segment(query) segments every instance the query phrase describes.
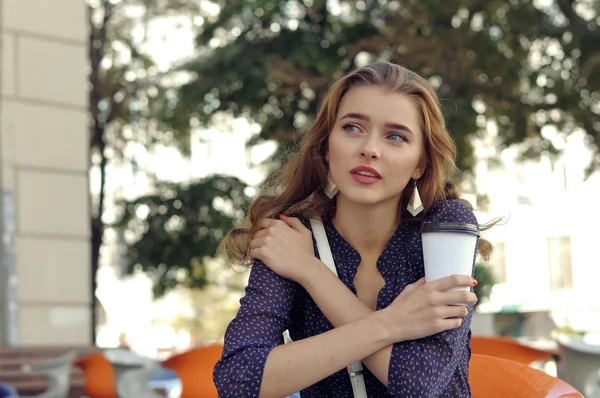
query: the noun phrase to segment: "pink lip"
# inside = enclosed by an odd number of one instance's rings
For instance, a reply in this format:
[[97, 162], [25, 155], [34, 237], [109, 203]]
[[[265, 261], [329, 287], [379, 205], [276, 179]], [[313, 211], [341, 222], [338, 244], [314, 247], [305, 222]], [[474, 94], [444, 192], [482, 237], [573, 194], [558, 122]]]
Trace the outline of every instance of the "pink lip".
[[[358, 182], [366, 184], [373, 184], [377, 182], [382, 178], [378, 171], [370, 167], [364, 166], [359, 166], [351, 170], [351, 176]], [[373, 173], [374, 177], [358, 174], [360, 172], [366, 172]]]

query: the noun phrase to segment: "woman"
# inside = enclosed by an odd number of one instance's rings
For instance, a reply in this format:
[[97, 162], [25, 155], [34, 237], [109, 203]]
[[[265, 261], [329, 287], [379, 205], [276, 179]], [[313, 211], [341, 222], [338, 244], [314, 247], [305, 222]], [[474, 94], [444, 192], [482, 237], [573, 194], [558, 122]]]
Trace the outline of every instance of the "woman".
[[[300, 390], [302, 398], [354, 396], [346, 366], [358, 360], [364, 364], [364, 380], [368, 397], [470, 397], [468, 373], [470, 324], [475, 294], [463, 291], [448, 291], [452, 287], [476, 285], [470, 276], [455, 276], [425, 283], [420, 230], [423, 220], [454, 221], [478, 224], [468, 205], [460, 201], [451, 180], [455, 173], [456, 148], [446, 129], [437, 95], [427, 81], [412, 71], [390, 63], [379, 63], [354, 70], [331, 86], [313, 126], [303, 138], [299, 155], [286, 166], [274, 187], [276, 194], [260, 196], [250, 208], [247, 228], [232, 230], [222, 244], [226, 252], [240, 262], [252, 262], [252, 272], [239, 312], [227, 329], [223, 356], [214, 369], [214, 380], [221, 397], [283, 397]], [[318, 259], [308, 219], [317, 216], [323, 220], [339, 278]], [[478, 248], [485, 256], [492, 247], [481, 239]], [[283, 345], [282, 332], [288, 329], [293, 342]], [[469, 306], [450, 306], [458, 301]]]

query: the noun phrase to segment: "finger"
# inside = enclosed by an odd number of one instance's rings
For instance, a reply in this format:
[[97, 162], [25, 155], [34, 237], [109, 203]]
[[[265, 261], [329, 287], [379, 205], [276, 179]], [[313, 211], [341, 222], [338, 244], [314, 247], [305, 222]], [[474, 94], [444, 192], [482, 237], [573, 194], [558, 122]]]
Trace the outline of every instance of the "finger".
[[430, 286], [439, 291], [446, 291], [452, 288], [457, 287], [469, 287], [473, 286], [474, 279], [468, 275], [452, 275], [430, 282], [429, 281]]
[[252, 238], [254, 239], [258, 239], [266, 237], [269, 234], [269, 230], [267, 229], [262, 229], [260, 230], [254, 234]]
[[469, 291], [447, 291], [442, 294], [441, 299], [442, 303], [446, 304], [459, 303], [466, 305], [474, 305], [477, 301], [477, 296], [473, 293]]
[[448, 330], [459, 328], [462, 324], [464, 320], [460, 317], [453, 317], [455, 318], [450, 318], [440, 321], [439, 326], [439, 332], [443, 331]]
[[276, 224], [274, 223], [279, 221], [271, 218], [262, 218], [264, 219], [260, 219], [257, 224], [262, 229], [267, 229], [271, 226], [274, 225]]
[[441, 307], [440, 313], [442, 317], [447, 319], [449, 318], [464, 317], [468, 315], [469, 311], [469, 310], [466, 306], [462, 305], [447, 305]]
[[254, 248], [251, 248], [249, 252], [249, 254], [250, 258], [255, 259], [259, 259], [259, 254], [258, 249]]
[[282, 214], [278, 217], [289, 226], [295, 230], [299, 232], [304, 232], [308, 231], [308, 230], [297, 217], [289, 217], [285, 215]]
[[254, 238], [256, 239], [252, 239], [249, 244], [249, 248], [252, 249], [250, 250], [257, 249], [263, 246], [265, 241], [264, 238]]

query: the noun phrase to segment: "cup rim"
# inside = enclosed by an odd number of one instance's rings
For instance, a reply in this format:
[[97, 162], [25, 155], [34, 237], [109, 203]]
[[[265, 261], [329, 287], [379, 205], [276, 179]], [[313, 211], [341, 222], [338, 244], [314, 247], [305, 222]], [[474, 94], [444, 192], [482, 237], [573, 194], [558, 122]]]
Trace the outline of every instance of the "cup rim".
[[474, 224], [457, 222], [422, 222], [421, 233], [440, 232], [452, 232], [470, 234], [479, 237], [479, 233], [478, 226]]

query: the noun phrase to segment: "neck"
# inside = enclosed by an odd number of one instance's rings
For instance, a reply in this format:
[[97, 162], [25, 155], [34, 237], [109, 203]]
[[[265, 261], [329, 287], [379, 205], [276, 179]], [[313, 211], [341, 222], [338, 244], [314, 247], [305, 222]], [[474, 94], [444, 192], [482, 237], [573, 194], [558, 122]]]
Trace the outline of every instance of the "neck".
[[341, 195], [337, 196], [336, 211], [333, 221], [335, 227], [345, 240], [362, 255], [380, 255], [397, 228], [399, 223], [398, 206], [398, 201], [392, 201], [375, 205], [363, 205], [351, 202]]

